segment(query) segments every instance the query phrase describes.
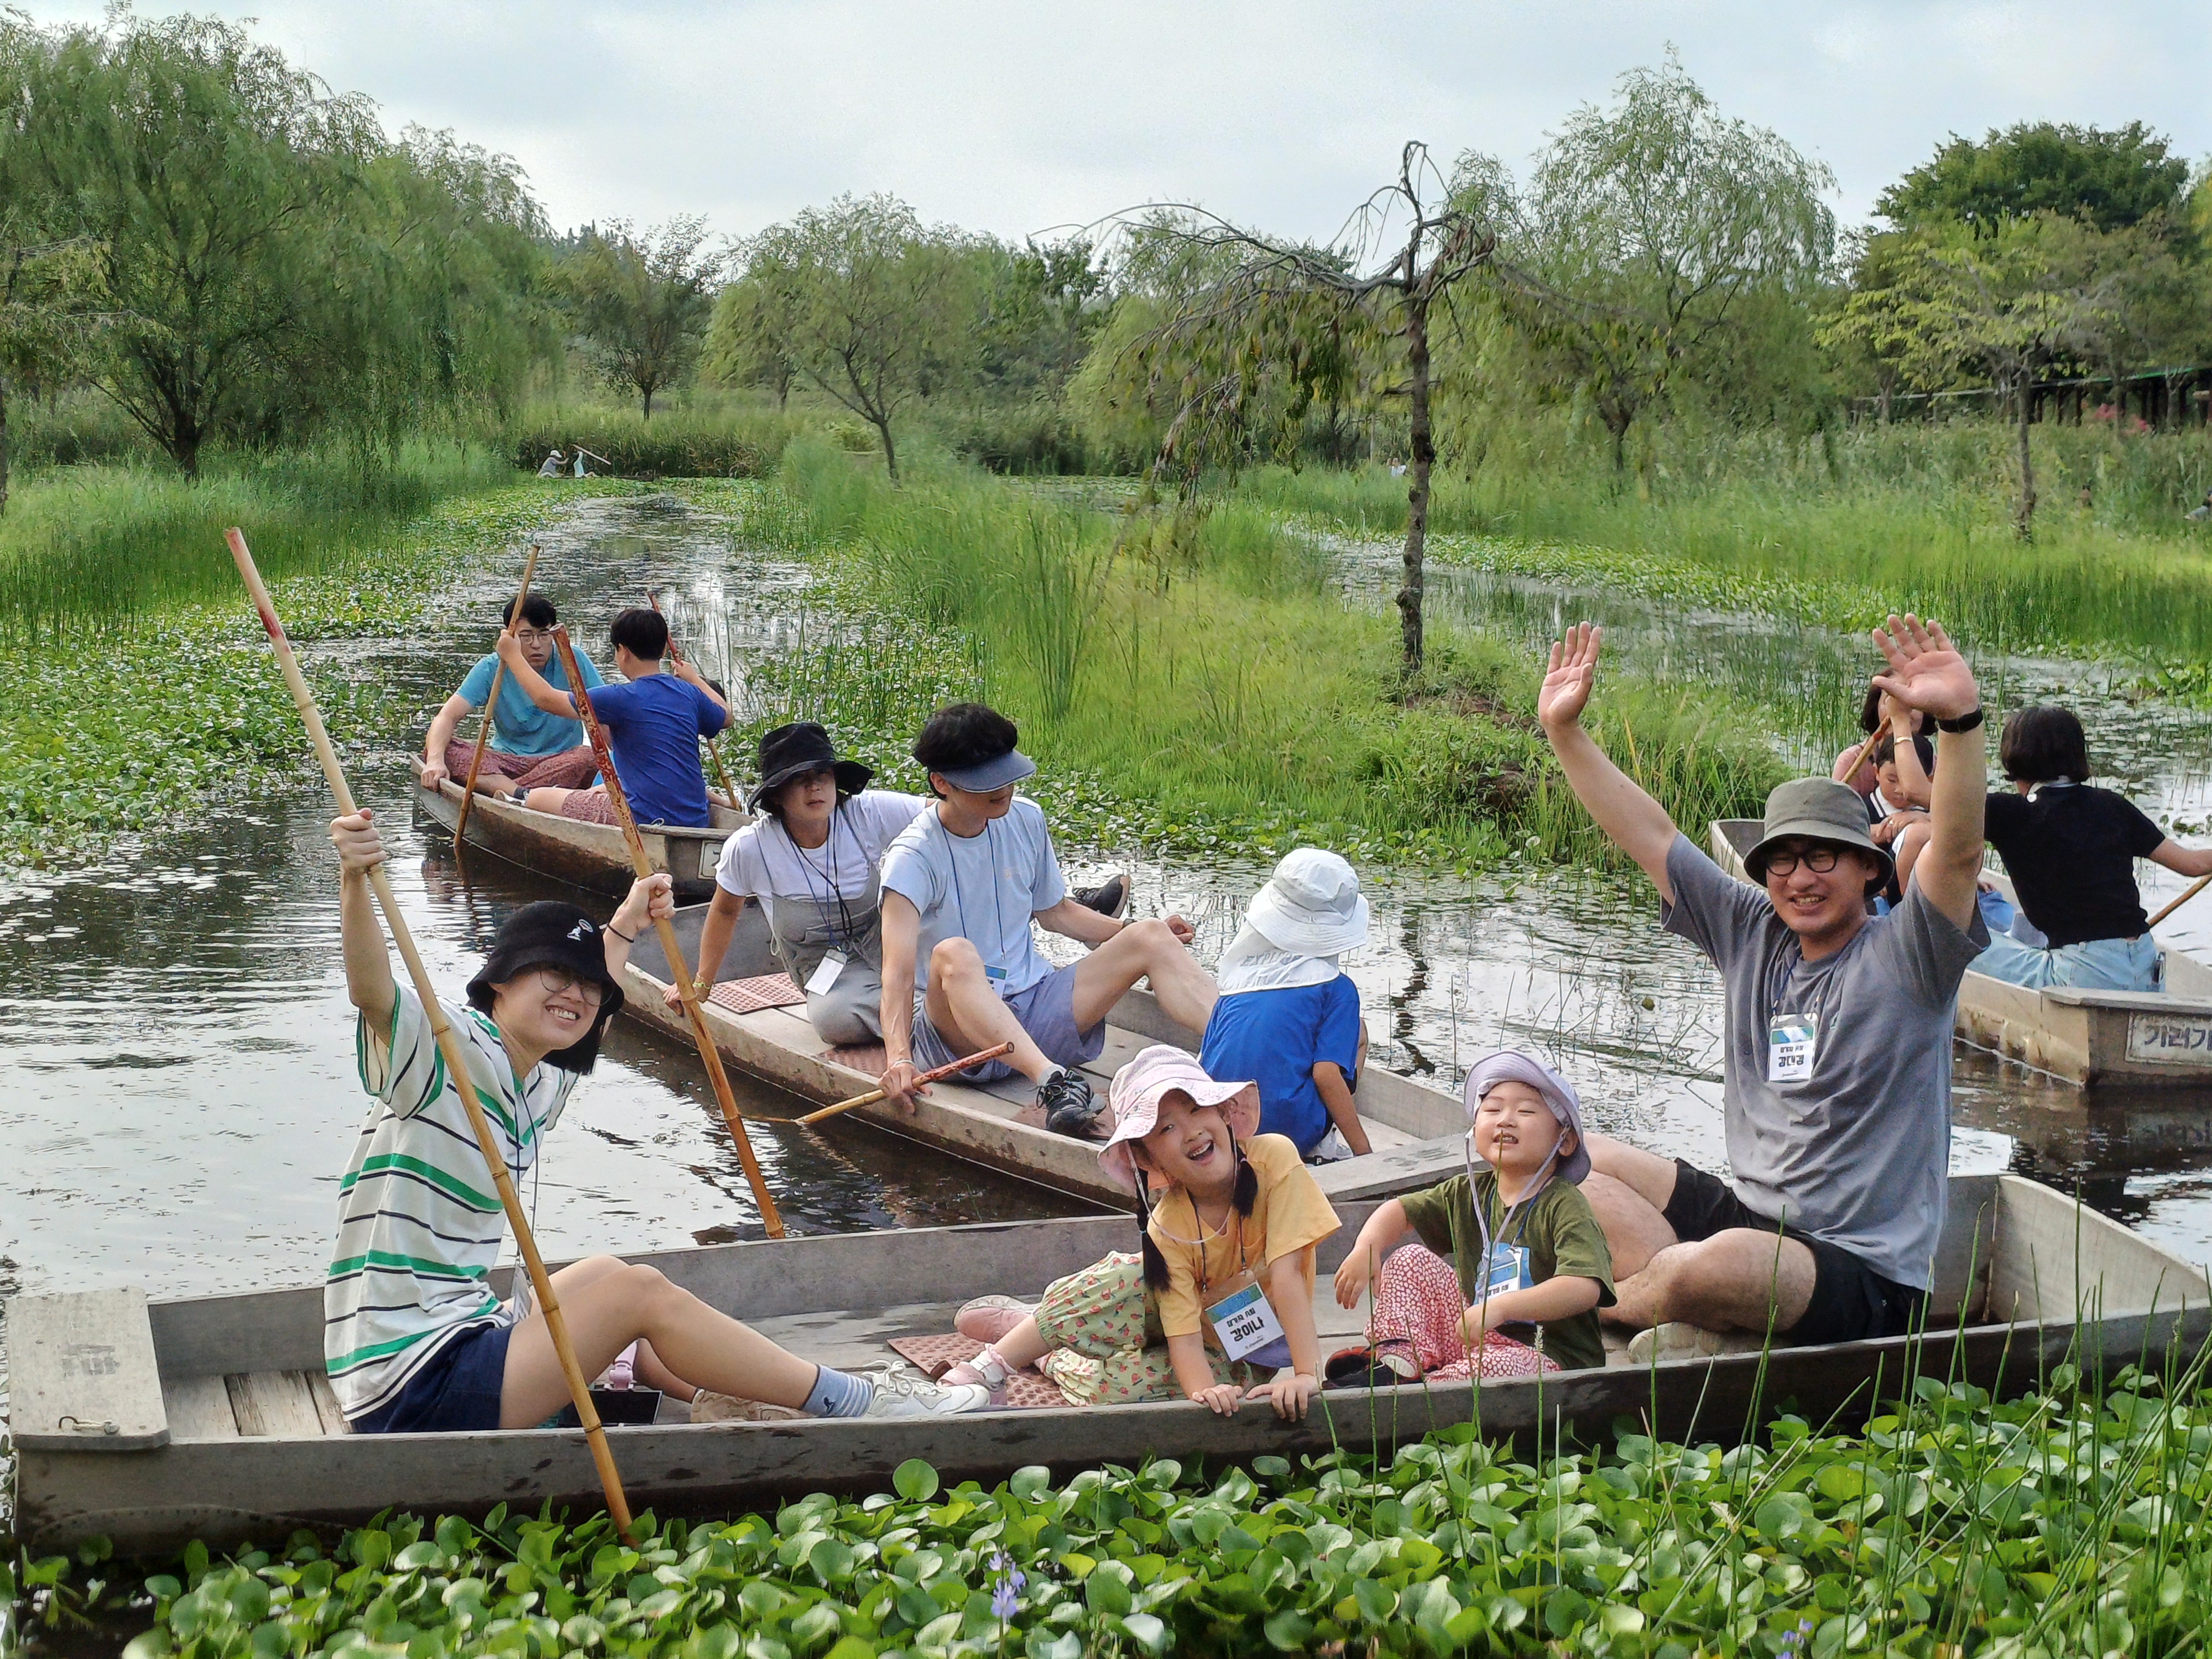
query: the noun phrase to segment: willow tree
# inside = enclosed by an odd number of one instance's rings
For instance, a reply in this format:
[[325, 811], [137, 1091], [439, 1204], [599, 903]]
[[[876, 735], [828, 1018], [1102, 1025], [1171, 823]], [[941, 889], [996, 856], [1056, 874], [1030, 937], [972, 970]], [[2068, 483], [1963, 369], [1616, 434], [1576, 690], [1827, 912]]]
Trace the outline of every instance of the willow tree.
[[680, 380], [696, 361], [714, 308], [716, 289], [731, 260], [726, 251], [706, 248], [706, 221], [695, 216], [680, 216], [640, 233], [623, 221], [589, 233], [562, 269], [562, 285], [571, 299], [578, 328], [587, 337], [601, 377], [611, 386], [632, 392], [641, 398], [642, 417], [649, 421], [655, 393]]
[[1491, 258], [1494, 239], [1480, 221], [1455, 204], [1425, 145], [1410, 141], [1403, 149], [1398, 178], [1363, 203], [1336, 243], [1322, 246], [1274, 240], [1183, 205], [1157, 204], [1127, 228], [1158, 263], [1167, 249], [1186, 275], [1179, 289], [1170, 284], [1160, 321], [1124, 349], [1127, 360], [1142, 368], [1155, 392], [1171, 383], [1173, 404], [1155, 471], [1177, 471], [1187, 482], [1247, 446], [1269, 411], [1297, 410], [1361, 374], [1376, 396], [1406, 400], [1409, 429], [1407, 527], [1397, 595], [1403, 671], [1410, 679], [1423, 665], [1425, 538], [1434, 459], [1432, 333], [1455, 288]]

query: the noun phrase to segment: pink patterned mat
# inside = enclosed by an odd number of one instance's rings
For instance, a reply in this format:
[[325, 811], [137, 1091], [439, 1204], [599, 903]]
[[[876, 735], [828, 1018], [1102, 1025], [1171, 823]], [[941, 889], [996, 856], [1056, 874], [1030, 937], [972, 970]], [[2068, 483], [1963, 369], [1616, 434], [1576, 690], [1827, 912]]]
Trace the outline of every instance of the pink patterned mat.
[[[953, 1366], [975, 1357], [984, 1345], [955, 1333], [944, 1335], [890, 1339], [889, 1346], [934, 1381]], [[1015, 1373], [1007, 1384], [1001, 1404], [1015, 1408], [1066, 1407], [1072, 1403], [1055, 1383], [1032, 1370]]]
[[778, 973], [749, 978], [720, 981], [714, 985], [708, 1001], [714, 1006], [732, 1013], [742, 1014], [770, 1008], [804, 1005], [806, 994], [785, 974]]

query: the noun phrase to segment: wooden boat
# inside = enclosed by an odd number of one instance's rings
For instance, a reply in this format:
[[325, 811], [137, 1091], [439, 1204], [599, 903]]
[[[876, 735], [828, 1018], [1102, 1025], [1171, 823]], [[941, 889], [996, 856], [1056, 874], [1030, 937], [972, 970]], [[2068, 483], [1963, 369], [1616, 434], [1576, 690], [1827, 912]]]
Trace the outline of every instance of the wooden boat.
[[[597, 893], [618, 896], [627, 892], [633, 878], [631, 863], [620, 829], [535, 811], [479, 793], [468, 816], [465, 842], [519, 866]], [[711, 897], [715, 866], [728, 836], [750, 821], [750, 817], [718, 802], [709, 802], [714, 823], [708, 829], [641, 825], [646, 850], [655, 868], [670, 872], [679, 902], [697, 902]], [[416, 810], [450, 833], [459, 821], [463, 790], [448, 779], [434, 790], [417, 787], [413, 793]]]
[[[2201, 1087], [2212, 1083], [2212, 969], [2173, 945], [2165, 946], [2166, 991], [2153, 993], [2024, 988], [1970, 971], [1963, 981], [1957, 1004], [1957, 1034], [1970, 1044], [2079, 1085], [2124, 1085], [2131, 1088]], [[1710, 825], [1709, 848], [1722, 868], [1747, 880], [1742, 858], [1763, 832], [1759, 820], [1721, 820]], [[2008, 879], [1992, 871], [1991, 877], [2009, 899], [2014, 896]]]
[[[706, 1017], [726, 1063], [813, 1103], [832, 1103], [874, 1089], [884, 1063], [882, 1048], [835, 1049], [817, 1035], [805, 1017], [802, 999], [771, 953], [765, 921], [757, 906], [747, 906], [720, 969]], [[847, 1115], [944, 1152], [1090, 1201], [1121, 1207], [1128, 1200], [1099, 1170], [1096, 1144], [1048, 1132], [1031, 1106], [1035, 1085], [1018, 1077], [981, 1087], [940, 1081], [910, 1114], [881, 1103]], [[1357, 1101], [1374, 1151], [1317, 1169], [1322, 1186], [1334, 1198], [1379, 1196], [1425, 1184], [1460, 1168], [1466, 1119], [1459, 1099], [1371, 1066], [1360, 1079]], [[1200, 1036], [1167, 1018], [1148, 992], [1132, 991], [1115, 1007], [1102, 1054], [1085, 1069], [1102, 1097], [1115, 1070], [1139, 1048], [1159, 1041], [1195, 1051]], [[689, 1022], [663, 1000], [672, 980], [656, 936], [641, 937], [626, 972], [624, 1012], [690, 1042]], [[696, 962], [706, 906], [679, 910], [675, 925], [687, 961]]]
[[[664, 1515], [726, 1516], [806, 1491], [885, 1491], [902, 1461], [925, 1458], [947, 1480], [1000, 1480], [1020, 1466], [1048, 1465], [1055, 1474], [1165, 1455], [1221, 1462], [1378, 1447], [1474, 1418], [1489, 1437], [1566, 1427], [1601, 1438], [1623, 1413], [1668, 1437], [1739, 1440], [1763, 1401], [1815, 1421], [1863, 1417], [1875, 1398], [1895, 1399], [1915, 1367], [2003, 1393], [2021, 1393], [2063, 1359], [2151, 1367], [2194, 1353], [2212, 1328], [2202, 1272], [2044, 1187], [2014, 1176], [1954, 1176], [1928, 1340], [1899, 1339], [1588, 1370], [1536, 1380], [1324, 1393], [1300, 1423], [1283, 1424], [1262, 1401], [1225, 1419], [1189, 1402], [997, 1411], [949, 1419], [641, 1425], [608, 1431], [633, 1506]], [[498, 1503], [596, 1512], [601, 1494], [582, 1433], [570, 1430], [371, 1437], [347, 1434], [323, 1379], [323, 1291], [307, 1287], [150, 1303], [135, 1288], [16, 1297], [8, 1304], [18, 1532], [35, 1553], [105, 1534], [126, 1553], [283, 1536], [298, 1524], [356, 1523], [386, 1508], [479, 1516]], [[805, 1356], [846, 1367], [884, 1364], [892, 1338], [948, 1333], [958, 1303], [986, 1291], [1027, 1293], [1131, 1242], [1127, 1218], [1097, 1217], [739, 1243], [641, 1255], [677, 1282]], [[1322, 1246], [1316, 1310], [1326, 1352], [1355, 1334], [1362, 1316], [1336, 1308], [1328, 1278], [1370, 1206], [1340, 1206], [1343, 1227]]]

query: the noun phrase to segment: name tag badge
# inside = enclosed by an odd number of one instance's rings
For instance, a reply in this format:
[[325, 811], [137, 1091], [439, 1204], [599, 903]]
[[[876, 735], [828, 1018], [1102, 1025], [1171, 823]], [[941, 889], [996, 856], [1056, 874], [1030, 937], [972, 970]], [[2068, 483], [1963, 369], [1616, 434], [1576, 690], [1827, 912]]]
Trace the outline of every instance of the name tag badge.
[[1285, 1333], [1258, 1284], [1249, 1283], [1208, 1306], [1206, 1310], [1224, 1353], [1232, 1360], [1249, 1359], [1273, 1343], [1286, 1343]]
[[1492, 1247], [1487, 1278], [1487, 1291], [1491, 1295], [1530, 1287], [1528, 1247], [1498, 1243]]
[[1776, 1015], [1770, 1024], [1767, 1079], [1771, 1084], [1793, 1084], [1808, 1082], [1811, 1079], [1817, 1040], [1817, 1020], [1814, 1016], [1791, 1013]]
[[1006, 985], [1010, 971], [1006, 966], [986, 965], [987, 981], [991, 989], [1003, 1000], [1006, 994]]
[[804, 988], [809, 994], [818, 995], [828, 994], [848, 961], [842, 951], [833, 949], [825, 953]]

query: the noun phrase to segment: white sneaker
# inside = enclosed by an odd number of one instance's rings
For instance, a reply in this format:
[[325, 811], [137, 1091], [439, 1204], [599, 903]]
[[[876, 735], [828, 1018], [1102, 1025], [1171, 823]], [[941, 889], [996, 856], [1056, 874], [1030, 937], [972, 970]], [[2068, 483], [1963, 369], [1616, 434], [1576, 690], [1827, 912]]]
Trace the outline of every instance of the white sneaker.
[[861, 1416], [877, 1418], [898, 1418], [960, 1414], [988, 1408], [991, 1390], [979, 1384], [940, 1385], [913, 1374], [871, 1376], [874, 1398]]
[[1722, 1355], [1759, 1352], [1765, 1344], [1760, 1334], [1741, 1332], [1713, 1332], [1684, 1322], [1666, 1322], [1637, 1334], [1630, 1341], [1627, 1356], [1631, 1364], [1641, 1366], [1661, 1361], [1710, 1358]]

